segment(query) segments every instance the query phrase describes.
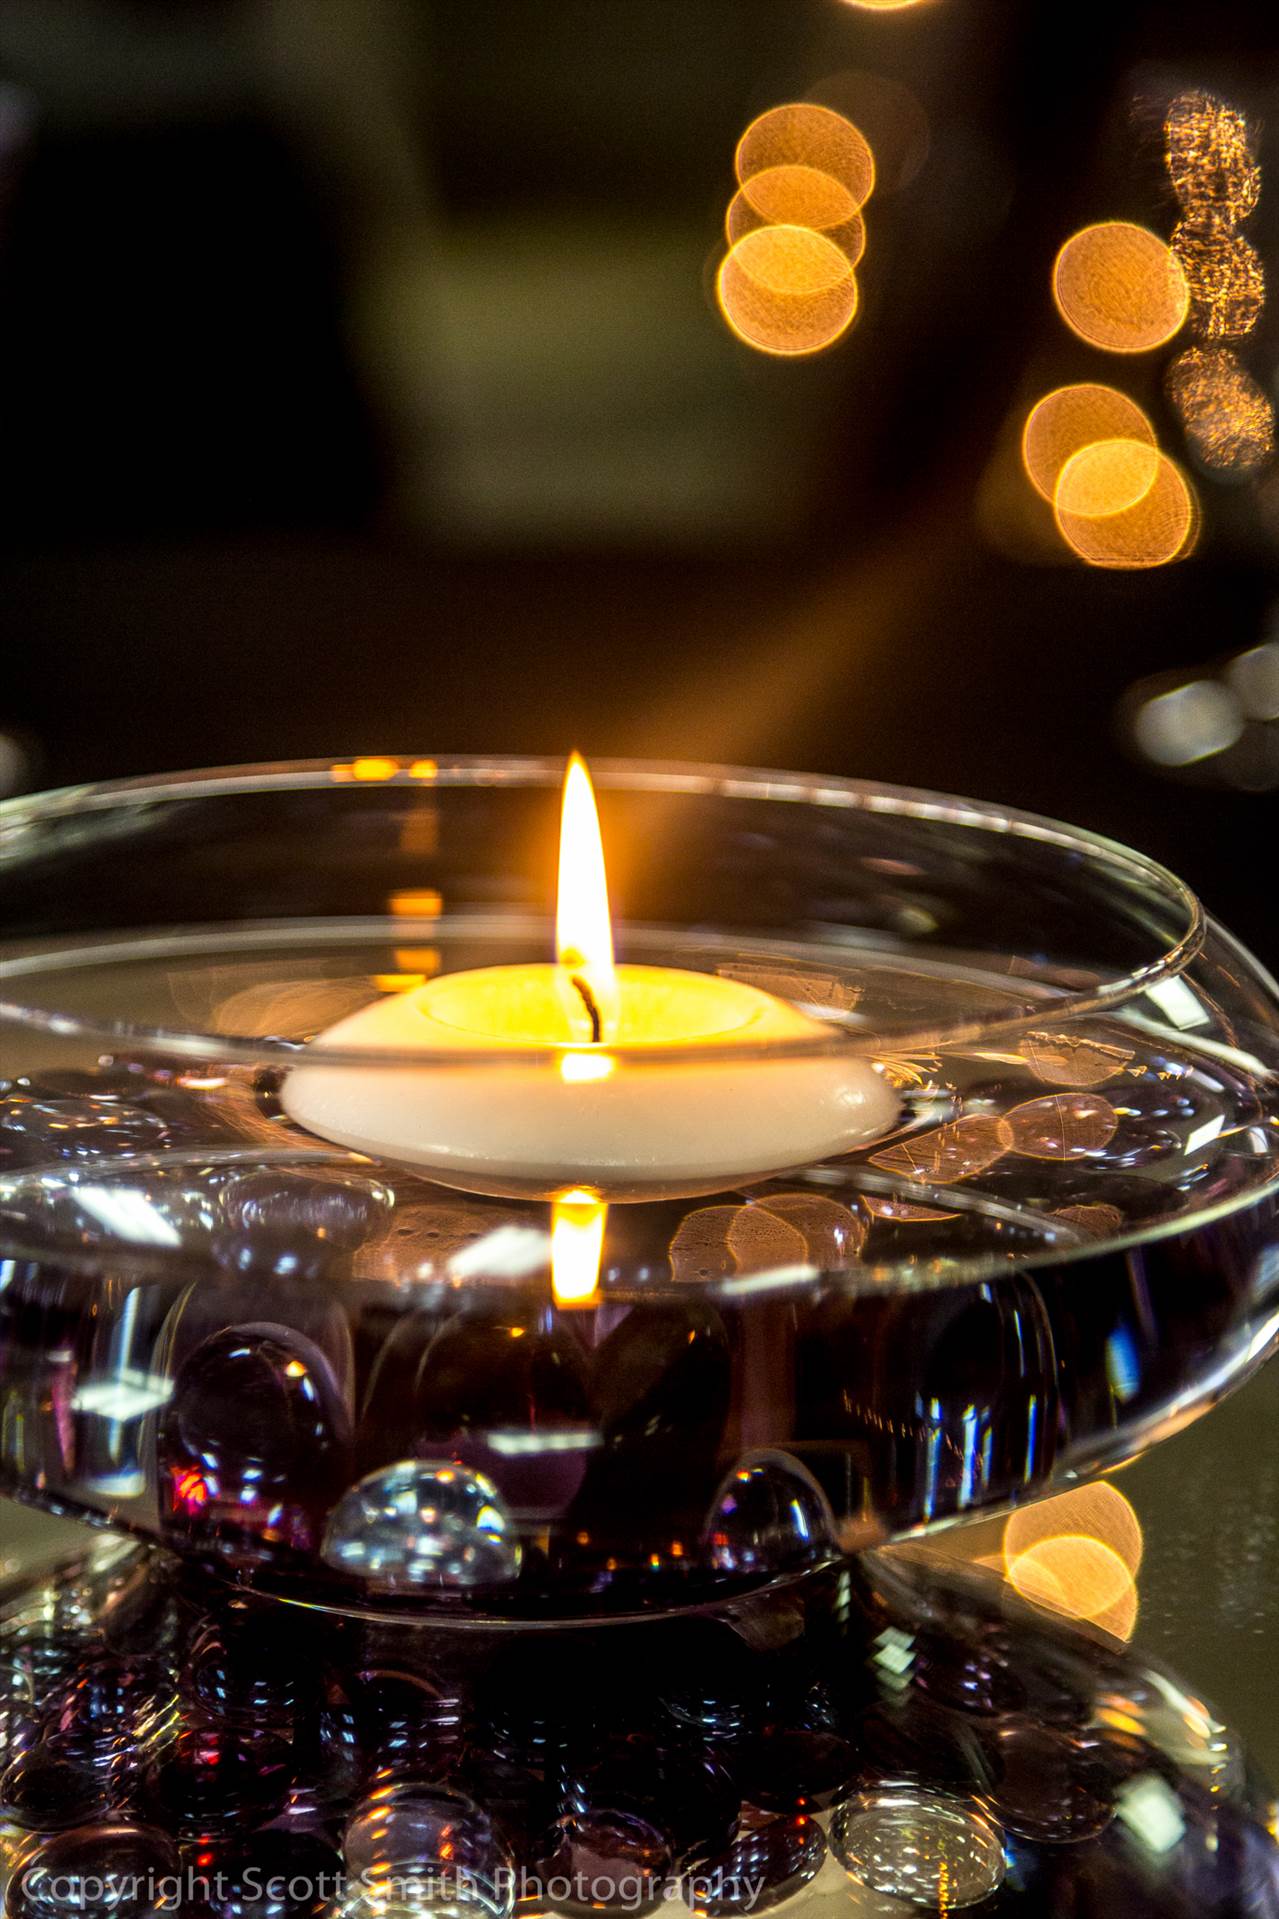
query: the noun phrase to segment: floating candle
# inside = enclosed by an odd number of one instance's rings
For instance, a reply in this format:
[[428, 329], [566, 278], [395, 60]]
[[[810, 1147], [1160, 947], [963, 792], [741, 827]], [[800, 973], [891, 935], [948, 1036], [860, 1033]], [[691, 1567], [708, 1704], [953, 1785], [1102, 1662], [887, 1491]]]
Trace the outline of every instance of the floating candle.
[[[612, 1200], [712, 1191], [853, 1149], [881, 1135], [897, 1116], [898, 1098], [869, 1061], [846, 1052], [769, 1054], [769, 1043], [829, 1039], [829, 1028], [787, 1002], [742, 981], [685, 970], [614, 964], [603, 851], [594, 797], [585, 765], [574, 755], [566, 777], [562, 809], [556, 963], [492, 967], [449, 974], [361, 1009], [320, 1034], [283, 1084], [281, 1102], [292, 1119], [318, 1135], [369, 1154], [424, 1167], [454, 1187], [498, 1195], [562, 1196], [570, 1190]], [[323, 1054], [336, 1051], [423, 1056], [421, 1065], [327, 1064]], [[449, 1053], [473, 1056], [453, 1067], [440, 1060]]]

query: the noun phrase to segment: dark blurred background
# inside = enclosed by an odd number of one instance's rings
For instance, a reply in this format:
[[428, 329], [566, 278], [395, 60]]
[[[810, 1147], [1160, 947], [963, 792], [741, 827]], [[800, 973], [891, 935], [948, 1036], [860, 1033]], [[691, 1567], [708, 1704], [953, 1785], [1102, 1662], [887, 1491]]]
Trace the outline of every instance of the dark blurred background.
[[[1049, 287], [1056, 249], [1080, 226], [1121, 217], [1168, 236], [1179, 214], [1163, 162], [1164, 113], [1184, 90], [1205, 89], [1239, 108], [1256, 139], [1264, 189], [1246, 230], [1263, 261], [1274, 257], [1279, 205], [1279, 18], [1248, 0], [1067, 9], [1011, 0], [936, 0], [890, 8], [828, 0], [156, 0], [5, 0], [0, 12], [0, 593], [8, 655], [0, 690], [0, 785], [13, 790], [192, 765], [316, 755], [563, 750], [761, 762], [961, 790], [1065, 816], [1135, 843], [1173, 864], [1264, 954], [1279, 958], [1279, 917], [1263, 874], [1279, 769], [1275, 588], [1279, 487], [1268, 457], [1229, 472], [1197, 464], [1163, 384], [1178, 343], [1133, 356], [1097, 352], [1061, 323]], [[811, 96], [863, 124], [879, 161], [856, 325], [814, 358], [774, 359], [735, 339], [715, 303], [737, 137], [763, 109]], [[1192, 557], [1142, 571], [1095, 570], [1071, 555], [1022, 474], [1015, 450], [1026, 411], [1046, 389], [1082, 379], [1114, 382], [1139, 401], [1195, 484], [1201, 521]], [[1269, 397], [1279, 336], [1270, 303], [1234, 350]], [[1145, 701], [1191, 682], [1154, 731], [1135, 724]]]

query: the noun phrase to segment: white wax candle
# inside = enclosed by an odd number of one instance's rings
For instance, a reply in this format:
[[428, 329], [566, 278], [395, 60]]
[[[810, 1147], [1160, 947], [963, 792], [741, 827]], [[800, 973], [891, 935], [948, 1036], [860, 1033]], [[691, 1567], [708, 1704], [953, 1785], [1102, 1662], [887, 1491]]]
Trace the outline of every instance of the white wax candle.
[[[767, 1042], [821, 1035], [822, 1025], [781, 999], [742, 982], [682, 970], [621, 965], [614, 972], [611, 1040], [616, 1047], [642, 1049], [642, 1060], [617, 1059], [603, 1043], [581, 1043], [567, 1006], [576, 997], [562, 967], [536, 965], [465, 971], [373, 1003], [333, 1026], [313, 1041], [307, 1060], [289, 1072], [280, 1096], [286, 1113], [314, 1134], [365, 1153], [422, 1167], [453, 1186], [480, 1192], [550, 1197], [576, 1187], [616, 1200], [716, 1190], [850, 1150], [883, 1135], [899, 1112], [897, 1096], [871, 1063], [850, 1053], [769, 1059]], [[545, 1063], [369, 1067], [324, 1064], [325, 1049], [406, 1054], [493, 1053], [551, 1044], [557, 1049]], [[759, 1044], [761, 1058], [716, 1058], [727, 1048]], [[697, 1059], [663, 1062], [662, 1053], [695, 1046]]]

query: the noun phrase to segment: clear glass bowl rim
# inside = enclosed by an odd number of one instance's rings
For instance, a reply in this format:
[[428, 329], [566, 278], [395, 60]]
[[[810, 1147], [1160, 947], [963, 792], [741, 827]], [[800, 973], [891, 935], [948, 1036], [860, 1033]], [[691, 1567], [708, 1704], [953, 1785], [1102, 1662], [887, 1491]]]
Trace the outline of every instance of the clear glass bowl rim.
[[[1127, 885], [1157, 894], [1184, 928], [1178, 938], [1129, 971], [1092, 988], [1060, 993], [1042, 1008], [951, 1029], [931, 1027], [913, 1040], [919, 1045], [970, 1044], [1030, 1028], [1048, 1013], [1055, 1022], [1112, 1008], [1185, 970], [1204, 943], [1208, 923], [1197, 896], [1180, 878], [1147, 855], [1087, 830], [1020, 809], [922, 789], [844, 777], [692, 762], [643, 761], [603, 757], [589, 761], [593, 779], [600, 789], [781, 802], [948, 824], [1057, 848], [1113, 870]], [[15, 830], [135, 802], [224, 797], [274, 791], [332, 791], [335, 785], [393, 786], [418, 792], [447, 787], [527, 787], [559, 789], [565, 764], [561, 757], [412, 754], [370, 756], [370, 762], [397, 769], [373, 778], [353, 778], [350, 770], [359, 758], [270, 762], [160, 774], [55, 789], [0, 802], [0, 862]], [[92, 1020], [24, 1000], [11, 989], [23, 976], [140, 950], [141, 929], [0, 963], [0, 1021], [117, 1046], [124, 1041], [143, 1054], [154, 1053], [262, 1067], [296, 1064], [303, 1049], [296, 1043]], [[324, 1048], [325, 1065], [373, 1070], [545, 1067], [559, 1060], [563, 1047], [358, 1052]], [[715, 1048], [715, 1062], [822, 1057], [850, 1050], [848, 1031], [831, 1022], [826, 1033]], [[631, 1047], [603, 1047], [614, 1060], [642, 1069], [707, 1061], [704, 1046]], [[892, 1033], [891, 1050], [909, 1051], [914, 1036]], [[215, 928], [165, 929], [188, 937]], [[862, 1036], [864, 1050], [873, 1050], [873, 1036]]]

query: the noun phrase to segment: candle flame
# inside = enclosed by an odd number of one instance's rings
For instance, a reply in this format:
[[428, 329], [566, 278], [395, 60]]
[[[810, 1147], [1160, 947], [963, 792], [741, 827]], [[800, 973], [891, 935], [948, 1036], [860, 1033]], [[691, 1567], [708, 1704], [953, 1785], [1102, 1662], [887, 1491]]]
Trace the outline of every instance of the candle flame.
[[593, 1193], [583, 1190], [571, 1190], [553, 1202], [551, 1232], [552, 1291], [557, 1304], [564, 1305], [594, 1303], [597, 1292], [608, 1205]]
[[580, 1001], [586, 1025], [583, 1037], [596, 1044], [609, 1039], [616, 1025], [617, 991], [605, 864], [596, 802], [587, 766], [578, 754], [571, 755], [564, 783], [561, 821], [556, 940], [558, 962]]

